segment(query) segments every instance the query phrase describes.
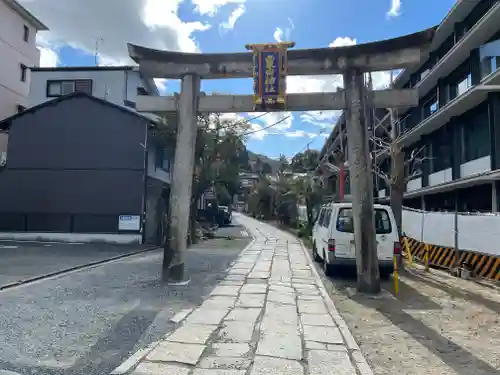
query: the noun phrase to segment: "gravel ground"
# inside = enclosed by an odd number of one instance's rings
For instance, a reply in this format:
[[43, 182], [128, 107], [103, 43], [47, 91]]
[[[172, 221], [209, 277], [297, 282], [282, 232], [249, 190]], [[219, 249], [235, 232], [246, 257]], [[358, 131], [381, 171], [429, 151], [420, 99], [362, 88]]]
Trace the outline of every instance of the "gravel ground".
[[356, 293], [356, 281], [352, 271], [344, 272], [333, 278], [324, 278], [325, 285], [333, 301], [345, 320], [376, 375], [396, 374], [415, 375], [493, 375], [500, 374], [500, 291], [473, 282], [454, 278], [442, 272], [436, 270], [426, 273], [418, 266], [401, 277], [398, 297], [394, 296], [392, 280], [382, 282], [384, 291], [376, 298]]
[[145, 347], [175, 327], [169, 318], [181, 310], [197, 306], [219, 281], [227, 274], [226, 270], [250, 239], [242, 240], [209, 240], [189, 249], [186, 255], [186, 266], [192, 282], [187, 286], [164, 286], [159, 281], [162, 255], [160, 251], [149, 252], [92, 268], [18, 287], [0, 292], [0, 372], [7, 370], [27, 375], [87, 375], [108, 374], [137, 350]]

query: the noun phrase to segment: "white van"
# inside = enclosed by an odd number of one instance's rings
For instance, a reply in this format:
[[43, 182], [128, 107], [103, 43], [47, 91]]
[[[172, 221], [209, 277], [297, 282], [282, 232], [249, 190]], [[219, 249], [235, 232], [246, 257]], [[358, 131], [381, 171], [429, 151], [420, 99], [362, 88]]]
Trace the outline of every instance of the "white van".
[[[356, 255], [354, 241], [352, 203], [330, 203], [322, 207], [313, 228], [313, 256], [316, 261], [323, 262], [324, 273], [328, 276], [332, 275], [336, 267], [351, 266], [356, 266]], [[387, 279], [393, 271], [393, 254], [399, 255], [401, 251], [398, 232], [393, 213], [389, 206], [375, 204], [374, 208], [375, 212], [375, 224], [380, 276]]]

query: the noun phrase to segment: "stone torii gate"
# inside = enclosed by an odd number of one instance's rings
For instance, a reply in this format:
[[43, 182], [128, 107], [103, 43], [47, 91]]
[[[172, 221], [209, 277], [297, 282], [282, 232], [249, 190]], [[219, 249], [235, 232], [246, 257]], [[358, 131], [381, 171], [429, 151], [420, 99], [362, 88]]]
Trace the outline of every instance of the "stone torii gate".
[[[388, 40], [345, 47], [295, 50], [285, 50], [294, 43], [246, 46], [254, 53], [192, 54], [157, 50], [129, 44], [128, 49], [130, 57], [138, 64], [142, 75], [149, 78], [181, 79], [181, 95], [162, 97], [138, 96], [136, 110], [164, 115], [169, 112], [178, 112], [178, 131], [170, 202], [171, 230], [170, 239], [166, 241], [163, 280], [179, 281], [184, 280], [184, 265], [183, 254], [187, 246], [194, 153], [197, 130], [197, 114], [214, 112], [293, 111], [347, 110], [347, 123], [349, 135], [349, 160], [358, 173], [351, 173], [351, 184], [353, 188], [353, 208], [356, 244], [358, 271], [358, 283], [367, 284], [360, 289], [366, 289], [370, 279], [378, 276], [378, 267], [373, 216], [372, 178], [369, 169], [368, 138], [366, 134], [364, 112], [366, 105], [378, 108], [412, 107], [418, 104], [418, 94], [414, 89], [384, 90], [367, 93], [364, 86], [364, 73], [407, 68], [420, 62], [434, 35], [435, 27], [413, 34]], [[264, 51], [278, 52], [276, 75], [271, 77], [280, 97], [285, 97], [285, 104], [275, 101], [264, 109], [256, 104], [256, 95], [206, 95], [200, 92], [200, 79], [254, 78], [256, 90], [264, 85], [259, 72], [263, 70], [269, 73], [270, 67], [259, 66], [265, 63], [260, 54]], [[285, 94], [283, 80], [288, 75], [328, 75], [342, 74], [344, 79], [344, 90], [324, 93]], [[257, 96], [261, 98], [267, 94], [260, 91]]]

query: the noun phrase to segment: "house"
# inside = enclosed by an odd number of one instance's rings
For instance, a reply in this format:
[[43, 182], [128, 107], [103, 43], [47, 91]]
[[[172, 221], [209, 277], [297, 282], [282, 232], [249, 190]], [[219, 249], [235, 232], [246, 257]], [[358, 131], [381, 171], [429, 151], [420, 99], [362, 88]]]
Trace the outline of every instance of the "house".
[[171, 163], [172, 149], [166, 149], [159, 140], [155, 123], [134, 111], [83, 92], [76, 92], [47, 101], [0, 122], [0, 128], [9, 131], [8, 160], [0, 175], [0, 239], [41, 239], [63, 241], [100, 241], [122, 243], [159, 243], [162, 239], [162, 222], [168, 206], [169, 187], [171, 180]]
[[[0, 0], [0, 55], [2, 60], [0, 72], [0, 120], [16, 114], [28, 106], [28, 95], [30, 87], [30, 67], [39, 66], [40, 52], [36, 46], [36, 36], [38, 31], [49, 30], [46, 26], [15, 0]], [[0, 134], [0, 160], [5, 159], [6, 142], [7, 134]]]
[[41, 67], [33, 68], [31, 72], [32, 76], [29, 97], [29, 106], [34, 106], [61, 96], [76, 92], [83, 92], [119, 105], [134, 109], [136, 101], [138, 95], [145, 95], [158, 96], [159, 92], [153, 79], [146, 79], [140, 73], [138, 67], [132, 66], [81, 66], [79, 67]]
[[[394, 88], [417, 88], [420, 99], [418, 106], [398, 113], [398, 143], [410, 156], [413, 151], [421, 150], [421, 157], [424, 161], [421, 166], [421, 172], [410, 180], [404, 197], [405, 205], [428, 210], [442, 209], [447, 210], [499, 212], [500, 208], [500, 25], [500, 0], [459, 0], [438, 27], [429, 52], [421, 64], [402, 72], [394, 82]], [[335, 129], [322, 151], [323, 164], [342, 144], [346, 144], [345, 131], [345, 116], [341, 116]], [[390, 163], [387, 149], [375, 150], [376, 162], [382, 172], [389, 173]], [[378, 127], [374, 130], [381, 136], [380, 129], [391, 125], [388, 113], [378, 115]], [[389, 195], [389, 187], [382, 181], [377, 181], [378, 188], [377, 195], [382, 197]]]

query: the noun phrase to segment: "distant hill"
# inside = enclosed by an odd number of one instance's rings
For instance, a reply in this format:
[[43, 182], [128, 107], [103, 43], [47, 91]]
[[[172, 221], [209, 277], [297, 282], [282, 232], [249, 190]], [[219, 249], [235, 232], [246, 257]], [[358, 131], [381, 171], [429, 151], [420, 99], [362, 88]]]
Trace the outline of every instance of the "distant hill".
[[249, 162], [252, 168], [252, 171], [256, 172], [255, 165], [257, 161], [257, 159], [259, 159], [264, 163], [268, 163], [271, 167], [274, 175], [275, 174], [276, 174], [278, 170], [279, 166], [279, 161], [260, 154], [257, 154], [249, 150], [247, 150], [249, 159]]

